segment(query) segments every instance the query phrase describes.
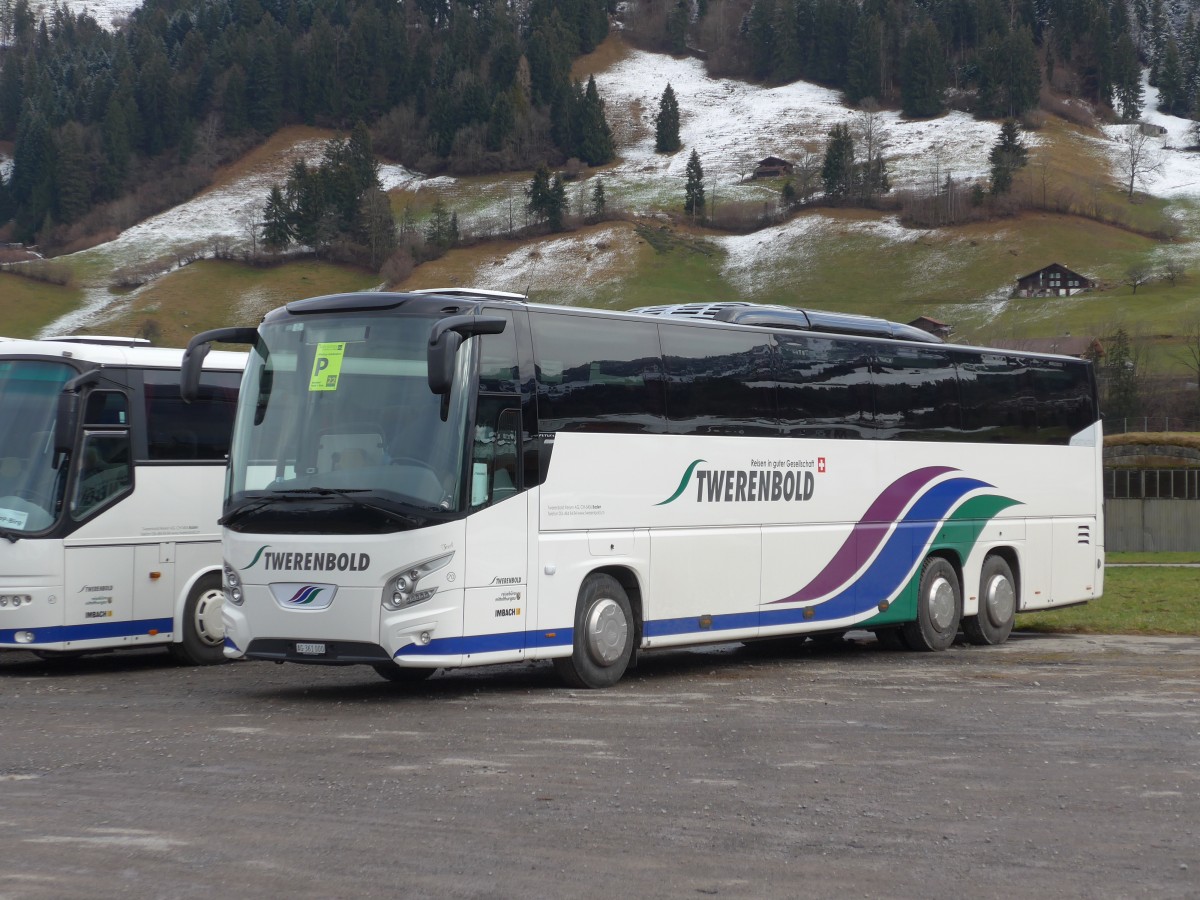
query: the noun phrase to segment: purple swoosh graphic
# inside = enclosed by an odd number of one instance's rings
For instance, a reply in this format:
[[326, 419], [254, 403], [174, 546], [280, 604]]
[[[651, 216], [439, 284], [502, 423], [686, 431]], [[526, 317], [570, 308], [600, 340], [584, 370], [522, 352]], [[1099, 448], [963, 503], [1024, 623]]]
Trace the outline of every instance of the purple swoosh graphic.
[[810, 583], [796, 593], [773, 603], [791, 603], [808, 601], [827, 594], [846, 583], [858, 569], [861, 560], [871, 555], [883, 540], [891, 523], [896, 521], [900, 513], [920, 490], [940, 475], [957, 470], [951, 467], [931, 466], [912, 471], [897, 479], [880, 494], [867, 510], [827, 565]]

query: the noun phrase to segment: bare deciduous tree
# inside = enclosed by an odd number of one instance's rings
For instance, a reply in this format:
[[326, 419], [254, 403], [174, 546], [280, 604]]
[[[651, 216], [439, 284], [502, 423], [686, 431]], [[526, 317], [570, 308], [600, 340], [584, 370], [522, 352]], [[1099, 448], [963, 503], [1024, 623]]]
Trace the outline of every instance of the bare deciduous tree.
[[1118, 163], [1127, 185], [1128, 199], [1132, 200], [1135, 186], [1157, 177], [1163, 169], [1163, 162], [1158, 149], [1152, 138], [1143, 132], [1139, 124], [1131, 124], [1122, 129], [1117, 139], [1119, 146], [1119, 154]]
[[1154, 269], [1147, 263], [1139, 261], [1134, 263], [1127, 268], [1124, 275], [1123, 282], [1131, 286], [1135, 295], [1139, 286], [1150, 281], [1154, 275]]

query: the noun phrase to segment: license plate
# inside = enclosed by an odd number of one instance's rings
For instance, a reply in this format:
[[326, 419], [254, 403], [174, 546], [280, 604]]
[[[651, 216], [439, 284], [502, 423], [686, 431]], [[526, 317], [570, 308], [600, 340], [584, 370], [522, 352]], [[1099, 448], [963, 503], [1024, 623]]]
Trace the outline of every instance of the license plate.
[[303, 655], [324, 655], [326, 651], [326, 643], [301, 642], [297, 642], [295, 646], [296, 652]]

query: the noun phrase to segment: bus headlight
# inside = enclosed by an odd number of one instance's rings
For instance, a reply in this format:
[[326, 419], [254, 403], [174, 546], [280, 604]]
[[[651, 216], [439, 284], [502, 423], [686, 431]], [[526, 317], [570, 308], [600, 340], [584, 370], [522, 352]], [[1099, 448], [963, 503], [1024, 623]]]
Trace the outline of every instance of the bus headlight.
[[382, 596], [382, 605], [387, 609], [394, 611], [426, 601], [436, 593], [437, 586], [420, 588], [419, 583], [425, 576], [447, 565], [454, 555], [453, 551], [447, 554], [430, 559], [412, 566], [394, 576], [385, 584]]
[[244, 598], [241, 581], [235, 569], [226, 562], [223, 567], [224, 586], [226, 598], [235, 605], [242, 605]]

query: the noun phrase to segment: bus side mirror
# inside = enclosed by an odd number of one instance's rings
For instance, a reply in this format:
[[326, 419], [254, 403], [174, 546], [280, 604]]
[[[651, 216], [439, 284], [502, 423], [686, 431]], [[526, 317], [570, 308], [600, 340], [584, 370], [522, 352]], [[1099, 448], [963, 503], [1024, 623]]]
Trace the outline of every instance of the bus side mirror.
[[462, 315], [449, 317], [438, 321], [431, 330], [427, 354], [428, 362], [428, 381], [431, 391], [438, 395], [448, 396], [453, 380], [455, 357], [463, 341], [477, 334], [499, 334], [506, 328], [507, 318]]
[[63, 390], [58, 397], [54, 431], [55, 467], [64, 454], [69, 454], [74, 448], [75, 437], [78, 426], [80, 393], [76, 390]]
[[206, 331], [194, 336], [189, 342], [182, 359], [180, 382], [180, 394], [185, 403], [192, 403], [199, 394], [199, 381], [202, 373], [203, 363], [214, 342], [256, 344], [258, 339], [257, 328], [241, 327], [229, 327]]

